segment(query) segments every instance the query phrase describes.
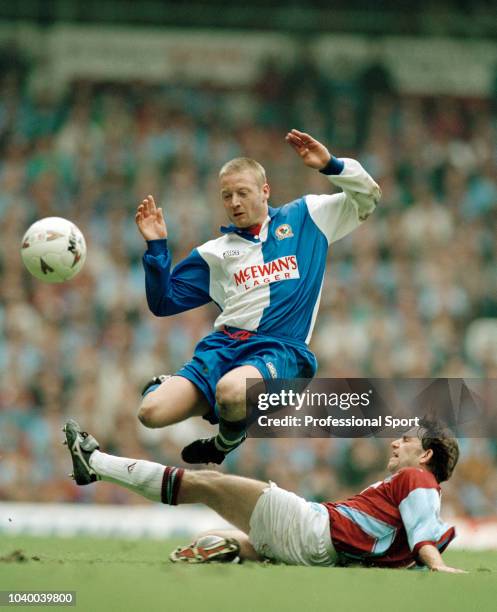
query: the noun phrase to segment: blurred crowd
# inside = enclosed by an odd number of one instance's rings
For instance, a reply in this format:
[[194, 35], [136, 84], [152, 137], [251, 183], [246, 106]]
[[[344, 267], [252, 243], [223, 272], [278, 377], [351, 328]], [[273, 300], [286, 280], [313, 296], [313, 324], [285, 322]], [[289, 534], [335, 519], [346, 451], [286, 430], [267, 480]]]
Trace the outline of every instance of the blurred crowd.
[[[357, 157], [381, 186], [384, 196], [376, 213], [360, 229], [331, 247], [320, 312], [311, 345], [319, 360], [319, 377], [497, 377], [497, 136], [497, 113], [490, 100], [401, 96], [380, 66], [372, 66], [353, 81], [336, 79], [306, 62], [286, 70], [269, 60], [258, 83], [250, 89], [228, 90], [174, 83], [152, 85], [75, 82], [67, 92], [53, 92], [48, 85], [29, 88], [32, 67], [13, 61], [0, 75], [0, 378], [0, 499], [27, 501], [96, 501], [104, 503], [142, 503], [140, 497], [108, 485], [78, 489], [66, 475], [71, 469], [61, 430], [65, 417], [74, 417], [97, 436], [106, 451], [177, 464], [183, 445], [215, 430], [198, 418], [163, 431], [148, 431], [135, 419], [142, 385], [153, 375], [173, 372], [189, 359], [197, 341], [210, 330], [217, 309], [212, 305], [170, 318], [156, 318], [147, 310], [141, 259], [145, 246], [133, 222], [136, 204], [150, 192], [164, 209], [175, 262], [200, 243], [215, 236], [225, 220], [217, 186], [217, 171], [226, 160], [241, 154], [256, 158], [265, 166], [272, 189], [271, 203], [274, 207], [307, 193], [324, 193], [331, 187], [323, 176], [306, 168], [284, 141], [286, 131], [295, 126], [323, 140], [337, 157]], [[274, 481], [315, 500], [341, 498], [382, 477], [389, 447], [383, 440], [249, 440], [222, 465], [227, 471]], [[68, 217], [80, 227], [88, 242], [88, 259], [80, 276], [65, 285], [48, 285], [35, 280], [23, 269], [19, 253], [22, 236], [32, 222], [46, 216]], [[445, 513], [481, 517], [497, 513], [497, 442], [492, 439], [462, 439], [462, 462], [445, 490]]]

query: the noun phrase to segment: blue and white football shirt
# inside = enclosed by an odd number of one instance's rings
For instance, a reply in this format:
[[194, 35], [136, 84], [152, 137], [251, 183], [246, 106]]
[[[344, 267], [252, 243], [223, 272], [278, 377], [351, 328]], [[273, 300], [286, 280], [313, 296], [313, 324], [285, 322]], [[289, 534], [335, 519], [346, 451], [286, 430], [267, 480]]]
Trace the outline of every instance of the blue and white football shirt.
[[277, 208], [269, 207], [268, 216], [262, 225], [258, 236], [232, 226], [221, 228], [222, 236], [201, 245], [171, 270], [171, 259], [166, 239], [149, 241], [144, 260], [147, 299], [151, 311], [158, 316], [169, 316], [214, 301], [221, 311], [213, 326], [218, 330], [226, 326], [247, 330], [276, 337], [309, 343], [318, 311], [329, 245], [354, 230], [373, 212], [381, 194], [379, 186], [356, 160], [350, 159], [336, 160], [332, 168], [336, 173], [329, 176], [330, 181], [344, 191], [331, 195], [307, 195]]

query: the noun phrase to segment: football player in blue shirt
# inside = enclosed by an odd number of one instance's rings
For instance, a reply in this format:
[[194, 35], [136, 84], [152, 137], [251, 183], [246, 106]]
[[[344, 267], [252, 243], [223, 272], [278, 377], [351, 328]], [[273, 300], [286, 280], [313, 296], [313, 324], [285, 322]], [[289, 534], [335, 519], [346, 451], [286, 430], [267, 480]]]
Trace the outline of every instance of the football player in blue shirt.
[[136, 223], [148, 247], [143, 260], [145, 270], [147, 302], [152, 312], [159, 317], [173, 315], [213, 301], [220, 309], [213, 331], [197, 345], [193, 358], [172, 376], [157, 376], [145, 386], [138, 417], [146, 427], [157, 428], [173, 424], [193, 416], [202, 416], [212, 423], [220, 423], [217, 436], [195, 441], [183, 450], [182, 459], [189, 463], [221, 463], [227, 454], [243, 442], [246, 436], [246, 379], [311, 378], [316, 374], [317, 360], [308, 347], [318, 311], [329, 245], [357, 228], [374, 210], [381, 194], [379, 186], [356, 160], [335, 158], [324, 145], [306, 133], [293, 129], [286, 136], [286, 140], [308, 167], [325, 175], [343, 191], [334, 194], [306, 195], [275, 209], [268, 205], [270, 190], [264, 169], [257, 161], [247, 158], [236, 158], [226, 163], [219, 172], [220, 194], [230, 225], [221, 228], [222, 235], [196, 248], [171, 270], [171, 256], [167, 244], [167, 229], [163, 213], [150, 194], [140, 203], [136, 215]]

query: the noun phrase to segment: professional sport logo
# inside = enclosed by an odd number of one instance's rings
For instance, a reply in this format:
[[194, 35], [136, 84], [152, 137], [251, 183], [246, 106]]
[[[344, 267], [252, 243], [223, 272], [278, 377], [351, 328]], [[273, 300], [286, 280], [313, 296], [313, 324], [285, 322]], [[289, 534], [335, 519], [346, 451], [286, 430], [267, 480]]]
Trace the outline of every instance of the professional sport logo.
[[237, 287], [242, 286], [246, 291], [258, 286], [291, 279], [296, 279], [300, 278], [296, 255], [289, 255], [267, 262], [250, 266], [238, 270], [233, 274], [233, 279]]
[[278, 240], [282, 240], [286, 238], [292, 237], [294, 235], [292, 229], [292, 227], [288, 224], [282, 224], [275, 230], [275, 234]]

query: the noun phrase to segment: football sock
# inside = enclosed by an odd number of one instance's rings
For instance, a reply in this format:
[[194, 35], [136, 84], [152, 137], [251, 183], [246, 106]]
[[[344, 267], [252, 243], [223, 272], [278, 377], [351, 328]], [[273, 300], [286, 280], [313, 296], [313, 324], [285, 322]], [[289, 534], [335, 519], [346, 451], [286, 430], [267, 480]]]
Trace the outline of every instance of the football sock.
[[162, 503], [172, 505], [177, 505], [178, 501], [178, 495], [185, 469], [181, 468], [166, 466], [164, 471], [161, 492], [161, 499]]
[[153, 462], [109, 455], [96, 450], [92, 454], [89, 461], [90, 465], [102, 480], [115, 483], [127, 488], [150, 500], [176, 506], [177, 497], [184, 471], [182, 468], [168, 467]]
[[217, 449], [225, 453], [229, 452], [241, 444], [246, 437], [246, 429], [247, 421], [245, 418], [238, 421], [229, 421], [221, 417], [219, 420], [219, 432], [215, 438], [214, 442]]

